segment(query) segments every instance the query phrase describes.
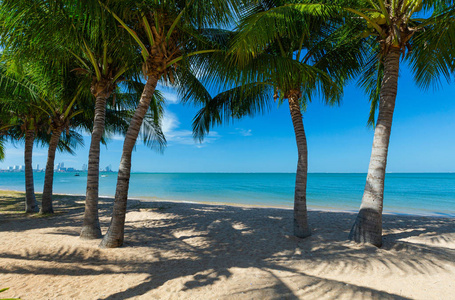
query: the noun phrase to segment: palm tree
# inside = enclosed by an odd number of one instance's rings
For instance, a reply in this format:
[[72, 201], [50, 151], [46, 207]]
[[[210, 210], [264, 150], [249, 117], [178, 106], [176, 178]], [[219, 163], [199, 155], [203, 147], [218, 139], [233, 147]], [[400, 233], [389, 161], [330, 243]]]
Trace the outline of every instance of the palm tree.
[[76, 58], [75, 62], [81, 65], [76, 69], [78, 73], [86, 75], [91, 82], [90, 90], [95, 99], [95, 112], [89, 153], [85, 209], [83, 222], [80, 237], [84, 239], [93, 239], [101, 237], [101, 233], [98, 214], [100, 143], [105, 130], [106, 108], [106, 102], [116, 89], [119, 83], [125, 80], [125, 74], [135, 63], [130, 60], [135, 59], [134, 50], [129, 46], [132, 44], [128, 35], [116, 25], [116, 20], [101, 7], [97, 1], [92, 1], [91, 6], [83, 5], [78, 15], [71, 12], [63, 12], [66, 17], [64, 24], [72, 24], [67, 27], [69, 32], [68, 36], [74, 37], [72, 46], [75, 50], [70, 52]]
[[[60, 90], [49, 88], [59, 86], [61, 78], [50, 72], [40, 63], [30, 61], [26, 62], [14, 60], [14, 58], [4, 54], [2, 58], [8, 67], [4, 66], [0, 73], [1, 79], [0, 99], [2, 103], [1, 113], [8, 116], [2, 118], [2, 134], [8, 136], [13, 142], [21, 139], [25, 141], [24, 157], [25, 163], [26, 201], [26, 212], [37, 212], [38, 208], [35, 197], [34, 190], [32, 160], [32, 151], [35, 140], [42, 144], [49, 144], [49, 156], [46, 170], [45, 185], [43, 192], [43, 206], [41, 212], [46, 213], [53, 212], [51, 200], [53, 169], [53, 160], [56, 150], [73, 153], [73, 148], [83, 140], [79, 134], [68, 129], [64, 139], [56, 138], [57, 123], [61, 123], [64, 119], [59, 113], [62, 109], [61, 104], [55, 101], [49, 101], [49, 95], [57, 97], [66, 95]], [[74, 84], [74, 77], [65, 79]], [[69, 107], [65, 113], [71, 112]], [[69, 106], [73, 105], [74, 101]]]
[[[219, 24], [228, 24], [232, 15], [239, 8], [240, 1], [232, 0], [228, 1], [218, 0], [207, 2], [201, 2], [178, 0], [169, 0], [137, 3], [136, 1], [117, 1], [105, 2], [103, 5], [115, 18], [124, 29], [133, 37], [137, 44], [143, 60], [143, 73], [146, 79], [145, 86], [138, 106], [131, 122], [125, 138], [118, 175], [115, 197], [113, 217], [107, 233], [101, 243], [100, 247], [117, 247], [123, 245], [124, 235], [124, 225], [131, 167], [131, 155], [145, 115], [149, 109], [153, 94], [159, 81], [167, 82], [171, 84], [183, 85], [187, 82], [197, 81], [196, 77], [189, 71], [191, 57], [215, 52], [214, 44], [201, 34], [202, 27], [213, 27]], [[153, 103], [153, 107], [158, 107], [158, 103]], [[160, 115], [154, 114], [154, 117], [158, 119]]]
[[85, 209], [81, 238], [88, 239], [99, 238], [101, 234], [98, 215], [99, 166], [100, 144], [104, 132], [106, 113], [106, 102], [121, 81], [125, 80], [125, 75], [136, 63], [130, 60], [137, 57], [131, 47], [131, 38], [126, 32], [118, 27], [114, 18], [103, 9], [97, 1], [62, 0], [50, 2], [45, 0], [38, 1], [30, 0], [20, 0], [16, 1], [2, 1], [0, 15], [3, 21], [3, 43], [11, 51], [15, 51], [18, 56], [28, 55], [34, 57], [38, 54], [48, 60], [58, 57], [60, 61], [65, 61], [73, 66], [73, 71], [80, 75], [79, 81], [87, 81], [93, 96], [95, 113], [91, 133], [91, 141], [89, 154]]
[[449, 77], [453, 62], [452, 47], [454, 32], [454, 21], [455, 7], [452, 1], [431, 0], [427, 1], [417, 0], [398, 1], [388, 0], [364, 0], [350, 1], [338, 0], [325, 4], [309, 1], [302, 1], [298, 4], [289, 5], [303, 11], [329, 11], [329, 14], [336, 12], [344, 16], [347, 26], [358, 29], [357, 33], [345, 38], [352, 39], [359, 39], [370, 46], [369, 62], [365, 64], [365, 72], [360, 83], [369, 91], [372, 104], [369, 122], [374, 124], [374, 117], [375, 109], [379, 110], [376, 122], [373, 144], [364, 193], [360, 210], [348, 238], [358, 243], [370, 243], [378, 247], [382, 246], [382, 218], [385, 177], [389, 143], [398, 84], [398, 79], [400, 67], [400, 59], [409, 62], [415, 76], [415, 80], [424, 88], [428, 87], [430, 83], [438, 82], [440, 75]]
[[[25, 143], [24, 152], [25, 176], [25, 213], [34, 213], [39, 211], [35, 196], [33, 176], [32, 159], [33, 147], [39, 126], [38, 122], [44, 120], [40, 117], [41, 113], [35, 114], [37, 111], [33, 107], [25, 106], [27, 102], [20, 102], [20, 107], [11, 107], [7, 110], [10, 114], [8, 118], [0, 125], [0, 130], [2, 135], [10, 137], [13, 141], [22, 139]], [[23, 110], [29, 110], [29, 114], [23, 114]], [[21, 98], [17, 97], [14, 101], [17, 101]]]
[[[70, 142], [69, 148], [73, 148], [78, 144], [83, 144], [83, 140], [79, 133], [70, 130], [72, 120], [75, 115], [83, 112], [81, 110], [73, 112], [73, 103], [63, 105], [49, 105], [49, 119], [50, 123], [49, 125], [51, 136], [49, 144], [46, 167], [45, 170], [45, 178], [42, 199], [42, 207], [40, 211], [41, 214], [45, 214], [54, 213], [52, 201], [55, 155], [59, 145], [62, 141], [66, 144]], [[71, 143], [71, 139], [76, 139], [76, 141]], [[63, 137], [61, 135], [66, 132]]]
[[33, 147], [36, 137], [42, 124], [45, 120], [41, 111], [34, 106], [37, 96], [37, 88], [29, 78], [11, 70], [12, 68], [8, 71], [6, 67], [2, 66], [0, 73], [1, 80], [0, 83], [0, 101], [2, 104], [0, 110], [1, 117], [0, 120], [0, 132], [3, 137], [9, 137], [11, 141], [19, 140], [21, 139], [25, 141], [24, 155], [25, 171], [25, 189], [26, 193], [25, 202], [25, 213], [31, 213], [38, 212], [39, 208], [37, 204], [34, 189], [32, 158]]
[[[107, 129], [117, 132], [122, 132], [125, 123], [122, 118], [131, 119], [130, 114], [123, 109], [109, 109], [110, 116], [106, 116], [106, 103], [111, 96], [114, 103], [122, 103], [118, 88], [119, 84], [123, 83], [122, 89], [128, 89], [130, 94], [136, 85], [131, 80], [134, 74], [131, 67], [138, 65], [134, 60], [138, 58], [131, 47], [131, 38], [128, 33], [118, 27], [115, 19], [101, 7], [97, 1], [60, 0], [50, 3], [44, 0], [40, 1], [21, 0], [17, 1], [2, 1], [0, 8], [0, 16], [2, 20], [2, 43], [9, 52], [20, 58], [41, 57], [45, 60], [54, 62], [53, 68], [62, 68], [63, 72], [68, 68], [80, 76], [74, 79], [79, 83], [85, 99], [88, 95], [84, 89], [87, 85], [95, 102], [95, 113], [91, 114], [93, 119], [91, 125], [83, 124], [85, 128], [90, 128], [92, 136], [89, 154], [86, 206], [81, 236], [87, 239], [101, 237], [98, 214], [99, 156], [100, 144]], [[151, 129], [142, 131], [146, 143], [153, 146], [155, 124], [148, 122], [146, 128]], [[93, 104], [86, 103], [85, 116], [93, 109]], [[54, 131], [53, 147], [59, 133]], [[50, 193], [50, 185], [46, 185], [46, 195]], [[107, 118], [113, 122], [105, 128]], [[56, 109], [50, 108], [50, 112], [53, 116]], [[48, 184], [53, 176], [48, 175]], [[48, 171], [53, 171], [49, 166]]]
[[407, 1], [370, 0], [351, 3], [342, 8], [355, 16], [351, 21], [355, 20], [357, 24], [363, 31], [362, 36], [366, 42], [373, 44], [372, 51], [373, 62], [378, 58], [377, 63], [370, 63], [370, 68], [363, 79], [364, 87], [375, 87], [372, 92], [372, 113], [377, 106], [379, 110], [376, 122], [373, 144], [364, 193], [359, 212], [348, 238], [358, 243], [370, 243], [378, 247], [382, 246], [382, 218], [385, 176], [390, 136], [397, 92], [400, 63], [400, 58], [410, 63], [415, 75], [415, 79], [421, 86], [426, 87], [432, 82], [438, 81], [439, 75], [449, 76], [451, 61], [451, 45], [454, 28], [453, 18], [455, 14], [455, 7], [451, 1], [427, 1], [415, 0]]
[[[218, 71], [216, 67], [206, 68], [215, 70], [222, 78], [231, 77], [230, 85], [238, 83], [240, 77], [240, 86], [219, 94], [206, 104], [194, 120], [195, 135], [201, 137], [214, 125], [220, 123], [222, 119], [236, 119], [263, 111], [271, 106], [272, 99], [279, 100], [280, 105], [287, 99], [294, 130], [298, 152], [294, 199], [294, 235], [304, 239], [312, 234], [308, 224], [306, 198], [308, 159], [307, 142], [302, 117], [302, 113], [313, 95], [319, 93], [327, 104], [332, 105], [340, 102], [344, 80], [353, 74], [358, 65], [359, 57], [358, 50], [347, 44], [339, 44], [335, 47], [335, 40], [340, 36], [340, 32], [334, 31], [333, 25], [326, 21], [323, 16], [316, 16], [312, 14], [303, 14], [294, 8], [288, 8], [284, 2], [271, 3], [262, 0], [252, 14], [243, 19], [238, 27], [239, 31], [229, 51], [233, 54], [232, 62], [227, 65], [228, 71], [223, 66]], [[221, 61], [222, 66], [226, 61]]]
[[[53, 189], [54, 164], [56, 151], [61, 143], [69, 152], [79, 144], [83, 144], [82, 136], [70, 128], [81, 128], [85, 127], [84, 123], [89, 122], [89, 120], [84, 119], [83, 106], [84, 101], [81, 101], [82, 88], [78, 87], [73, 73], [69, 72], [64, 73], [60, 73], [57, 67], [54, 74], [49, 74], [50, 82], [49, 87], [53, 87], [47, 91], [49, 96], [46, 98], [42, 97], [40, 100], [42, 104], [40, 108], [48, 117], [48, 130], [50, 134], [47, 163], [46, 164], [44, 185], [42, 199], [42, 207], [40, 213], [53, 213], [52, 197]], [[44, 74], [37, 71], [36, 74]]]

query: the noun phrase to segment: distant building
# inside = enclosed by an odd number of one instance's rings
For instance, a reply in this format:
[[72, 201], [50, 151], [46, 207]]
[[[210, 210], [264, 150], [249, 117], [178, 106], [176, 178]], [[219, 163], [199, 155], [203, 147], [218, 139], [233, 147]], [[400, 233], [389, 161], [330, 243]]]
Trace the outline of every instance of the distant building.
[[20, 168], [20, 166], [19, 165], [15, 165], [14, 168], [14, 170], [19, 170]]
[[83, 164], [82, 167], [82, 171], [87, 171], [87, 164]]
[[60, 163], [58, 163], [54, 168], [55, 171], [61, 172], [65, 172], [66, 170], [66, 168], [64, 168], [64, 163], [62, 162]]
[[37, 171], [41, 170], [39, 168], [39, 164], [37, 164], [36, 168], [36, 172]]
[[113, 166], [109, 165], [107, 167], [106, 165], [105, 171], [108, 172], [112, 172], [112, 167]]

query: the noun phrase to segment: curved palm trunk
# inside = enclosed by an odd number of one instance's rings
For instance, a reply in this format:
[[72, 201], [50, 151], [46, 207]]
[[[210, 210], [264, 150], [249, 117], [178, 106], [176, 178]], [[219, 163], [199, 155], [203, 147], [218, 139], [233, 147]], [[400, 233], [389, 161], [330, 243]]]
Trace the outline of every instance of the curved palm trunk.
[[306, 203], [307, 172], [307, 158], [308, 154], [307, 149], [307, 144], [303, 121], [299, 103], [299, 93], [292, 93], [288, 98], [290, 111], [294, 129], [298, 151], [298, 162], [296, 176], [294, 200], [294, 235], [301, 238], [307, 237], [311, 235], [311, 231], [308, 224], [307, 208]]
[[349, 235], [349, 239], [359, 243], [370, 243], [378, 247], [382, 246], [382, 218], [384, 187], [388, 149], [397, 90], [399, 67], [399, 61], [401, 52], [397, 49], [393, 49], [386, 55], [384, 63], [384, 72], [380, 95], [380, 102], [378, 119], [375, 129], [373, 145], [365, 188], [359, 212]]
[[87, 180], [86, 195], [84, 216], [82, 229], [80, 235], [81, 238], [86, 239], [95, 239], [101, 237], [101, 231], [99, 222], [98, 209], [99, 183], [99, 168], [100, 146], [101, 139], [104, 131], [105, 124], [106, 102], [111, 92], [102, 92], [96, 97], [95, 108], [95, 115], [90, 147], [89, 154]]
[[145, 86], [138, 106], [129, 126], [124, 142], [121, 160], [119, 167], [113, 212], [113, 214], [109, 228], [100, 245], [103, 248], [113, 248], [122, 246], [124, 238], [124, 227], [127, 203], [127, 199], [128, 193], [131, 168], [131, 160], [132, 152], [136, 142], [144, 117], [148, 109], [160, 75], [159, 74], [155, 74], [149, 76]]
[[26, 196], [25, 207], [26, 213], [31, 213], [38, 212], [39, 210], [36, 200], [35, 196], [34, 187], [33, 172], [32, 161], [33, 145], [35, 137], [34, 130], [27, 130], [25, 136], [25, 149], [24, 153], [25, 173], [25, 184]]
[[53, 213], [52, 197], [53, 187], [54, 165], [56, 149], [59, 142], [62, 131], [62, 129], [55, 129], [52, 133], [52, 135], [49, 143], [48, 156], [45, 173], [45, 178], [42, 199], [42, 207], [40, 213], [44, 214], [45, 213]]

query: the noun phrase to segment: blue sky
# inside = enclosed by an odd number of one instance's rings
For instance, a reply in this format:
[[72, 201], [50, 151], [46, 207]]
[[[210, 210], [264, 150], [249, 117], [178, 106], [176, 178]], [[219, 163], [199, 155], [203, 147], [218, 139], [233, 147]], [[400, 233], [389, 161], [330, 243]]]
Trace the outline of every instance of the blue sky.
[[[293, 131], [287, 102], [280, 107], [275, 106], [270, 113], [215, 128], [202, 144], [194, 141], [191, 135], [191, 123], [197, 108], [179, 105], [177, 95], [167, 92], [168, 103], [163, 127], [169, 144], [162, 155], [140, 144], [133, 154], [132, 172], [296, 172], [297, 153]], [[404, 66], [401, 71], [390, 145], [387, 172], [455, 172], [455, 85], [444, 84], [437, 90], [423, 91], [413, 84], [411, 73]], [[368, 97], [353, 83], [346, 87], [341, 107], [326, 107], [315, 99], [309, 106], [304, 116], [304, 122], [307, 135], [309, 151], [309, 172], [367, 172], [374, 130], [366, 127], [369, 109]], [[122, 147], [121, 137], [115, 137], [106, 147], [102, 146], [101, 159], [101, 168], [111, 164], [114, 170], [118, 168]], [[66, 167], [81, 168], [82, 164], [87, 163], [90, 140], [86, 134], [84, 148], [78, 149], [76, 157], [58, 153], [55, 163], [64, 162]], [[8, 144], [5, 161], [0, 162], [0, 168], [23, 164], [23, 145], [12, 146]], [[43, 148], [34, 148], [33, 166], [39, 164], [42, 169], [46, 163], [47, 150]]]

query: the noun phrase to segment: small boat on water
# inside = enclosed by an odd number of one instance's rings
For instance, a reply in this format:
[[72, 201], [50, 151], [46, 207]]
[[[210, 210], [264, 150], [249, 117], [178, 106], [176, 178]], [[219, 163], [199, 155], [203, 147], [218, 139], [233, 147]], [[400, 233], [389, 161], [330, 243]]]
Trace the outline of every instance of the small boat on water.
[[81, 176], [79, 175], [81, 174], [77, 173], [73, 176]]

